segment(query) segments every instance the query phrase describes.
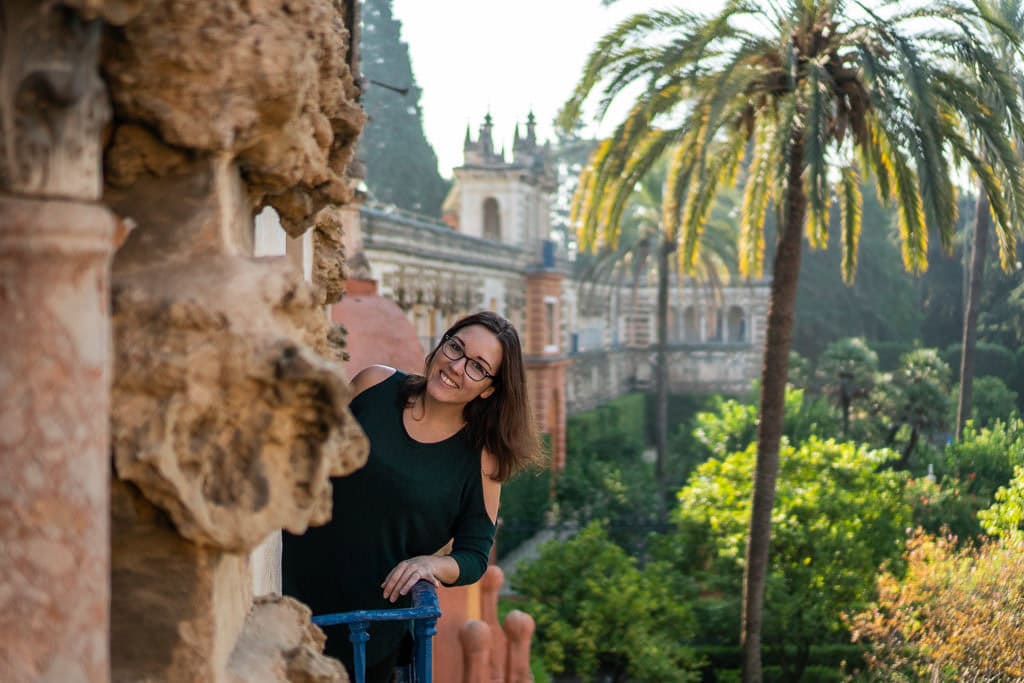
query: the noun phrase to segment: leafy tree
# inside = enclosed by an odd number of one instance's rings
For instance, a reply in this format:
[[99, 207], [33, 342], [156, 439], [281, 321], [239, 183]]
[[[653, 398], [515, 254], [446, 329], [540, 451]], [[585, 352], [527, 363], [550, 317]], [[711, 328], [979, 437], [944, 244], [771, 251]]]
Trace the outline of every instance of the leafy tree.
[[[796, 446], [784, 445], [773, 542], [767, 584], [765, 638], [780, 656], [787, 680], [799, 680], [815, 644], [840, 641], [845, 633], [842, 612], [860, 609], [872, 599], [878, 565], [899, 559], [911, 510], [903, 501], [903, 475], [889, 470], [878, 471], [880, 465], [897, 456], [892, 452], [812, 437]], [[754, 446], [700, 465], [679, 495], [678, 519], [679, 525], [674, 556], [681, 572], [695, 572], [700, 577], [703, 600], [696, 605], [701, 622], [728, 626], [739, 621], [738, 600], [756, 454]], [[730, 620], [720, 613], [723, 608], [734, 610]], [[723, 634], [711, 634], [714, 641]]]
[[[755, 404], [715, 396], [710, 410], [698, 412], [694, 419], [693, 436], [702, 451], [700, 462], [712, 457], [722, 458], [731, 453], [743, 450], [756, 441], [757, 427], [757, 410]], [[791, 443], [799, 443], [813, 436], [829, 438], [839, 429], [827, 406], [820, 400], [810, 396], [803, 390], [790, 387], [786, 392], [786, 418], [784, 424], [784, 434]]]
[[[570, 130], [595, 90], [600, 90], [599, 115], [636, 83], [642, 86], [625, 119], [597, 149], [580, 182], [574, 215], [584, 236], [603, 224], [618, 224], [628, 192], [666, 152], [671, 157], [662, 227], [679, 245], [679, 263], [687, 272], [696, 261], [704, 227], [719, 187], [743, 178], [744, 200], [740, 218], [740, 273], [759, 276], [763, 264], [765, 215], [770, 204], [778, 208], [779, 235], [775, 250], [759, 411], [758, 453], [747, 555], [742, 634], [745, 682], [762, 680], [760, 652], [762, 609], [783, 418], [784, 398], [803, 235], [815, 246], [827, 245], [833, 178], [841, 217], [844, 279], [853, 280], [862, 222], [861, 179], [872, 173], [882, 198], [896, 201], [905, 268], [919, 273], [927, 267], [927, 224], [935, 227], [946, 250], [951, 247], [957, 209], [950, 153], [966, 160], [982, 180], [998, 225], [1007, 226], [1018, 202], [1019, 162], [1006, 143], [995, 158], [979, 158], [967, 138], [981, 129], [996, 143], [1004, 139], [1002, 128], [991, 119], [983, 86], [969, 73], [991, 72], [985, 83], [999, 82], [1000, 62], [978, 40], [985, 20], [974, 7], [954, 1], [922, 6], [891, 3], [849, 11], [842, 0], [822, 0], [770, 3], [730, 0], [716, 16], [706, 16], [680, 9], [634, 15], [598, 41], [560, 120]], [[753, 154], [745, 173], [740, 172], [748, 148]]]
[[863, 338], [848, 338], [834, 342], [827, 347], [819, 363], [819, 377], [823, 383], [826, 394], [832, 396], [840, 406], [842, 417], [842, 434], [845, 438], [849, 433], [850, 411], [856, 401], [864, 402], [874, 386], [878, 367], [878, 358], [876, 353], [870, 349]]
[[366, 183], [373, 199], [437, 218], [447, 190], [447, 183], [438, 172], [436, 155], [423, 133], [422, 114], [419, 102], [421, 91], [416, 85], [407, 48], [400, 35], [401, 23], [392, 16], [392, 0], [366, 0], [362, 9], [361, 62], [367, 81], [363, 104], [369, 118], [359, 142], [359, 154], [366, 167]]
[[922, 434], [929, 436], [938, 432], [946, 426], [951, 403], [949, 395], [950, 379], [950, 369], [935, 349], [917, 349], [901, 356], [899, 367], [882, 381], [872, 395], [873, 410], [891, 425], [886, 445], [894, 445], [901, 428], [905, 427], [909, 434], [900, 459], [895, 466], [900, 469], [906, 469]]
[[789, 360], [788, 381], [791, 386], [802, 389], [811, 389], [813, 382], [813, 377], [814, 369], [811, 361], [796, 351], [790, 351]]
[[512, 580], [513, 588], [528, 599], [526, 608], [537, 622], [537, 642], [547, 670], [553, 673], [573, 672], [586, 681], [596, 681], [665, 683], [695, 681], [698, 662], [692, 650], [681, 643], [692, 638], [696, 627], [692, 612], [680, 595], [672, 593], [664, 565], [652, 563], [639, 570], [635, 560], [609, 539], [599, 523], [590, 524], [568, 542], [550, 542], [543, 547], [540, 557], [517, 572]]
[[1009, 539], [973, 547], [958, 547], [952, 539], [917, 533], [908, 544], [905, 572], [884, 573], [878, 580], [878, 600], [868, 609], [862, 611], [851, 620], [854, 637], [872, 643], [868, 680], [890, 683], [929, 681], [944, 683], [979, 683], [987, 681], [1016, 681], [1024, 677], [1024, 629], [1019, 628], [1024, 616], [1024, 583], [1020, 579], [1020, 540]]

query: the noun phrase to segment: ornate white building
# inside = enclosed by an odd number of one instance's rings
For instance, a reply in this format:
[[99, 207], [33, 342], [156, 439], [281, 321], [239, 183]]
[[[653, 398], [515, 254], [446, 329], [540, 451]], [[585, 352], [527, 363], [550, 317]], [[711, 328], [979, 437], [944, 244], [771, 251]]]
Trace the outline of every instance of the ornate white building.
[[[550, 434], [555, 465], [564, 459], [564, 426], [566, 414], [593, 407], [629, 391], [648, 387], [652, 382], [655, 324], [653, 283], [593, 286], [575, 279], [572, 264], [551, 239], [551, 202], [558, 185], [548, 145], [538, 144], [532, 113], [522, 137], [517, 126], [511, 161], [494, 148], [491, 116], [486, 117], [475, 140], [467, 129], [463, 165], [454, 170], [455, 182], [444, 206], [444, 221], [437, 222], [390, 207], [367, 203], [359, 210], [358, 229], [348, 226], [347, 247], [355, 291], [373, 289], [396, 302], [412, 322], [424, 348], [430, 348], [447, 326], [463, 315], [482, 309], [496, 310], [518, 327], [524, 342], [532, 400], [541, 429]], [[729, 285], [711, 293], [684, 283], [671, 298], [669, 324], [670, 381], [673, 391], [745, 391], [759, 372], [768, 295], [767, 281]]]

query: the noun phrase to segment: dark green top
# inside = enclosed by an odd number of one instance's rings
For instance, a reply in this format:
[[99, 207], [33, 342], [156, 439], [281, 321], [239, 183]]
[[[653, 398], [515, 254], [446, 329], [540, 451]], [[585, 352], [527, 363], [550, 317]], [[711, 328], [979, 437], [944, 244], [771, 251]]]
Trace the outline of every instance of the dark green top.
[[[484, 504], [479, 451], [473, 451], [463, 431], [437, 444], [416, 442], [405, 429], [399, 391], [408, 375], [397, 371], [387, 379], [357, 395], [349, 407], [370, 440], [370, 451], [366, 466], [348, 476], [333, 478], [333, 520], [300, 536], [285, 533], [283, 547], [283, 591], [310, 606], [314, 615], [362, 609], [385, 609], [409, 605], [409, 597], [392, 604], [385, 600], [380, 586], [392, 568], [406, 558], [433, 554], [454, 538], [452, 556], [460, 567], [456, 586], [476, 582], [485, 571], [495, 530]], [[396, 648], [408, 626], [401, 622], [379, 622], [372, 627], [367, 649], [367, 664], [378, 662]], [[352, 663], [347, 626], [327, 627], [327, 654]]]

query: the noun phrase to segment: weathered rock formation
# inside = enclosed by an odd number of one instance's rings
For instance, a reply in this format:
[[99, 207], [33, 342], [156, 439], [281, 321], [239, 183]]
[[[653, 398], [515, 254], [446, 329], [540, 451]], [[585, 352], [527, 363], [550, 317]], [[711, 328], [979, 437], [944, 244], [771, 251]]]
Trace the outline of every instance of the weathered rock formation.
[[[347, 474], [366, 460], [366, 441], [346, 409], [350, 394], [341, 369], [337, 340], [325, 317], [324, 304], [341, 292], [340, 236], [327, 204], [343, 203], [353, 195], [347, 169], [363, 118], [347, 58], [348, 17], [341, 2], [280, 0], [185, 2], [148, 0], [132, 18], [108, 32], [101, 65], [110, 88], [115, 117], [105, 154], [106, 202], [136, 227], [115, 258], [113, 271], [114, 355], [112, 442], [114, 477], [112, 492], [113, 541], [112, 681], [322, 681], [345, 680], [341, 666], [321, 654], [324, 639], [300, 604], [280, 597], [253, 601], [248, 553], [281, 527], [296, 533], [330, 518], [330, 476]], [[315, 284], [306, 283], [285, 259], [253, 259], [253, 215], [266, 204], [274, 207], [292, 237], [316, 229]]]

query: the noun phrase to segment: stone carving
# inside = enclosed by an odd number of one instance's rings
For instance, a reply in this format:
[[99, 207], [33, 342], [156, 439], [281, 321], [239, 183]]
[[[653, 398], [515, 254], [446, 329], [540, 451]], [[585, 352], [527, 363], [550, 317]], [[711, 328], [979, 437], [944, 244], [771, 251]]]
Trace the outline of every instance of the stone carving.
[[229, 674], [233, 682], [242, 683], [329, 683], [341, 679], [344, 675], [341, 664], [320, 654], [325, 641], [323, 633], [309, 622], [311, 614], [308, 608], [292, 599], [279, 596], [264, 596], [256, 599], [254, 607], [247, 618], [239, 641], [229, 660]]
[[[103, 64], [119, 121], [132, 121], [155, 132], [165, 145], [201, 154], [225, 154], [238, 163], [254, 206], [273, 205], [290, 235], [297, 236], [310, 226], [314, 215], [328, 202], [345, 203], [353, 196], [347, 170], [365, 116], [356, 102], [358, 90], [347, 62], [348, 21], [342, 2], [335, 0], [259, 0], [242, 4], [233, 0], [212, 0], [201, 2], [151, 2], [121, 29], [108, 35]], [[108, 150], [108, 164], [115, 168], [124, 164], [120, 155], [131, 150], [122, 146]]]
[[[112, 681], [187, 682], [285, 681], [323, 683], [346, 680], [340, 665], [322, 655], [323, 635], [309, 623], [309, 612], [290, 599], [253, 600], [249, 552], [281, 527], [296, 533], [330, 518], [330, 476], [345, 475], [366, 461], [366, 440], [346, 408], [351, 394], [339, 363], [342, 339], [326, 318], [323, 304], [338, 297], [343, 276], [340, 222], [324, 203], [345, 201], [351, 194], [347, 168], [363, 117], [346, 59], [348, 4], [329, 0], [279, 0], [184, 2], [145, 0], [136, 15], [106, 34], [103, 63], [116, 116], [105, 152], [106, 202], [137, 226], [116, 256], [113, 273], [114, 369], [112, 421]], [[253, 258], [253, 214], [266, 203], [274, 206], [291, 235], [298, 236], [315, 222], [313, 287], [285, 259]], [[108, 13], [114, 3], [78, 0]]]
[[[280, 527], [296, 533], [330, 518], [330, 477], [348, 473], [366, 461], [366, 440], [346, 408], [351, 394], [339, 364], [322, 354], [331, 349], [321, 301], [286, 259], [250, 259], [252, 214], [238, 166], [225, 159], [201, 158], [161, 178], [146, 170], [126, 188], [109, 188], [106, 198], [114, 209], [139, 225], [115, 257], [113, 296], [115, 353], [112, 420], [112, 448], [116, 477], [113, 487], [113, 563], [112, 664], [115, 681], [232, 681], [227, 658], [235, 650], [242, 662], [257, 655], [237, 650], [252, 599], [247, 553]], [[163, 635], [132, 632], [144, 615], [150, 630]], [[313, 669], [333, 677], [330, 665], [313, 663]]]
[[330, 490], [327, 477], [345, 475], [363, 463], [366, 451], [351, 447], [361, 439], [346, 408], [350, 394], [340, 369], [300, 342], [304, 333], [292, 323], [299, 315], [322, 316], [310, 288], [300, 282], [284, 260], [272, 267], [233, 257], [212, 256], [172, 270], [152, 269], [117, 276], [114, 294], [115, 330], [117, 349], [113, 450], [118, 477], [134, 482], [151, 502], [168, 511], [180, 532], [191, 541], [235, 552], [249, 551], [274, 530], [284, 527], [295, 533], [330, 519]]
[[0, 64], [0, 191], [29, 196], [96, 200], [101, 194], [100, 153], [100, 132], [109, 120], [110, 110], [105, 89], [96, 69], [102, 28], [100, 22], [84, 20], [80, 15], [57, 3], [34, 0], [8, 0], [0, 5], [0, 44], [4, 47]]

